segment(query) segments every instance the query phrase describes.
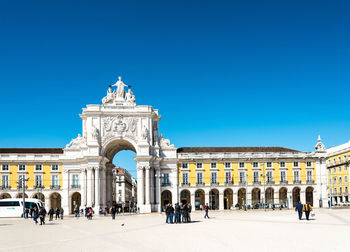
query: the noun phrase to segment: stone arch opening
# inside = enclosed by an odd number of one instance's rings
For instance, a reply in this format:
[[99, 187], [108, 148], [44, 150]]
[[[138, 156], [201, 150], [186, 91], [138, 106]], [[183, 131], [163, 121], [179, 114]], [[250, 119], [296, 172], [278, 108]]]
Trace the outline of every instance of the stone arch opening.
[[184, 204], [190, 203], [190, 198], [191, 194], [190, 191], [185, 189], [186, 190], [182, 190], [180, 194], [180, 201], [183, 205]]
[[292, 191], [293, 205], [294, 208], [298, 203], [300, 200], [300, 188], [298, 187], [294, 187]]
[[4, 199], [11, 198], [11, 195], [7, 193], [3, 193], [0, 195], [0, 199]]
[[51, 194], [50, 197], [50, 204], [53, 209], [60, 208], [61, 208], [61, 195], [59, 193], [55, 192]]
[[32, 199], [33, 198], [43, 201], [42, 202], [45, 207], [45, 198], [44, 194], [39, 192], [40, 193], [36, 193], [32, 195]]
[[161, 195], [161, 199], [162, 207], [165, 207], [165, 205], [170, 204], [168, 203], [172, 204], [172, 193], [168, 190], [166, 190], [162, 192]]
[[[128, 211], [136, 205], [136, 178], [136, 170], [137, 164], [136, 160], [137, 152], [137, 145], [132, 140], [120, 139], [113, 139], [103, 146], [102, 155], [107, 158], [105, 165], [106, 169], [104, 174], [99, 170], [95, 171], [100, 178], [105, 178], [105, 180], [99, 180], [104, 182], [100, 186], [100, 191], [106, 193], [106, 195], [101, 195], [100, 201], [96, 205], [106, 205], [108, 208], [115, 204], [119, 208], [123, 209], [123, 211]], [[103, 202], [105, 198], [106, 202]], [[141, 183], [145, 181], [141, 181]]]
[[266, 189], [266, 203], [270, 205], [274, 204], [274, 189], [271, 187], [270, 187]]
[[[23, 198], [23, 194], [22, 193], [18, 193], [15, 198]], [[28, 198], [28, 196], [25, 192], [25, 198]]]
[[229, 189], [225, 189], [224, 194], [224, 200], [223, 205], [224, 203], [224, 209], [230, 209], [233, 205], [233, 193], [232, 189], [228, 188]]
[[313, 205], [313, 196], [314, 188], [312, 187], [307, 187], [305, 191], [305, 196], [306, 202], [307, 204], [311, 204], [312, 207]]
[[246, 189], [244, 188], [242, 188], [238, 190], [237, 195], [238, 200], [237, 205], [240, 208], [242, 208], [243, 205], [246, 204]]
[[279, 204], [280, 204], [284, 207], [288, 207], [287, 189], [288, 188], [283, 187], [281, 189], [280, 187], [279, 194]]
[[72, 194], [71, 199], [71, 213], [75, 213], [73, 212], [77, 209], [80, 210], [81, 202], [81, 194], [78, 192], [76, 192]]
[[202, 210], [204, 208], [205, 202], [205, 194], [203, 190], [201, 189], [199, 189], [195, 191], [195, 209], [198, 210]]
[[219, 209], [219, 191], [216, 189], [212, 189], [211, 191], [210, 189], [209, 196], [209, 205], [210, 209], [215, 210]]
[[261, 192], [259, 188], [254, 188], [252, 191], [252, 204], [253, 206], [260, 203], [261, 201]]

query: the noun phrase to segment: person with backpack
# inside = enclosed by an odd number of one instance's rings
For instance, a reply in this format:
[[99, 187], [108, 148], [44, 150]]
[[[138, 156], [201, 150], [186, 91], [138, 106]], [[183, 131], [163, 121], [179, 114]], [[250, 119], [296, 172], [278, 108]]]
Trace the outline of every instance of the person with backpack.
[[303, 207], [303, 211], [305, 212], [306, 220], [309, 220], [310, 213], [312, 210], [312, 206], [310, 204], [306, 203]]
[[204, 218], [208, 218], [209, 220], [210, 217], [208, 215], [209, 208], [208, 203], [206, 203], [205, 208], [205, 214]]

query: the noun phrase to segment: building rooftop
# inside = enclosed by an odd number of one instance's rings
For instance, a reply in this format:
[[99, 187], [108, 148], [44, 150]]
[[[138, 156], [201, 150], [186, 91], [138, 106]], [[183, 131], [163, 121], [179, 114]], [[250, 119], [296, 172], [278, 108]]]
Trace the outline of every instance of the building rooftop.
[[177, 149], [177, 153], [181, 153], [200, 152], [300, 152], [300, 151], [292, 149], [281, 147], [182, 147]]
[[63, 148], [0, 148], [0, 155], [1, 153], [5, 153], [12, 154], [10, 153], [28, 154], [63, 154]]

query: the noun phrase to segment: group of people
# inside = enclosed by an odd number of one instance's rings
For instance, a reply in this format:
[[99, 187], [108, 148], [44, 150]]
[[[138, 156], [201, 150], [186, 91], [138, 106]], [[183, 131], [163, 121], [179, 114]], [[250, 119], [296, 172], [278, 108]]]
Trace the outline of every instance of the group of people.
[[64, 212], [63, 208], [59, 208], [53, 209], [55, 208], [50, 208], [49, 212], [48, 213], [49, 217], [49, 221], [52, 221], [53, 219], [54, 214], [55, 216], [56, 221], [58, 219], [63, 219], [64, 213]]
[[175, 207], [170, 203], [165, 206], [166, 219], [166, 223], [171, 224], [176, 223], [174, 224], [187, 223], [191, 222], [191, 214], [192, 208], [191, 204], [187, 203], [185, 204], [181, 203], [177, 203], [176, 202]]
[[311, 205], [307, 203], [303, 205], [300, 201], [299, 201], [297, 205], [296, 206], [295, 211], [299, 212], [298, 213], [299, 220], [303, 220], [302, 219], [303, 212], [305, 212], [306, 220], [309, 220], [310, 214], [312, 210], [312, 206]]
[[39, 208], [36, 206], [29, 208], [25, 208], [24, 213], [24, 218], [27, 219], [30, 217], [36, 223], [34, 224], [38, 224], [38, 218], [40, 221], [40, 225], [44, 225], [45, 223], [45, 218], [47, 214], [49, 215], [49, 221], [52, 221], [53, 219], [54, 214], [56, 214], [56, 220], [59, 219], [63, 219], [64, 212], [63, 208], [56, 208], [56, 210], [55, 210], [52, 208], [50, 208], [49, 212], [47, 212], [45, 208], [43, 207], [39, 207]]

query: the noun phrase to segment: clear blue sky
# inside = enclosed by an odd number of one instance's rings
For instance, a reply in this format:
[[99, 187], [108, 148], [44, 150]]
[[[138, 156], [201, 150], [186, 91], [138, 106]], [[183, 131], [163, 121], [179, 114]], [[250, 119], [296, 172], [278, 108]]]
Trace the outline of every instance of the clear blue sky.
[[[118, 75], [122, 75], [125, 82], [131, 84], [138, 104], [149, 105], [159, 109], [162, 116], [159, 130], [177, 146], [281, 146], [312, 152], [318, 133], [322, 136], [327, 147], [340, 144], [350, 140], [349, 94], [350, 68], [350, 1], [248, 1], [186, 1], [2, 1], [0, 5], [1, 52], [0, 63], [0, 104], [1, 110], [0, 147], [63, 147], [81, 131], [81, 121], [78, 115], [86, 104], [98, 104], [106, 93], [107, 85], [116, 82]], [[121, 156], [121, 166], [128, 165]]]

